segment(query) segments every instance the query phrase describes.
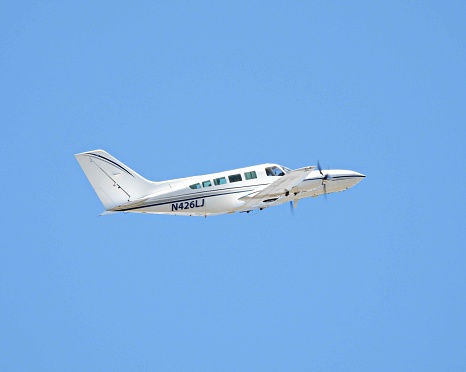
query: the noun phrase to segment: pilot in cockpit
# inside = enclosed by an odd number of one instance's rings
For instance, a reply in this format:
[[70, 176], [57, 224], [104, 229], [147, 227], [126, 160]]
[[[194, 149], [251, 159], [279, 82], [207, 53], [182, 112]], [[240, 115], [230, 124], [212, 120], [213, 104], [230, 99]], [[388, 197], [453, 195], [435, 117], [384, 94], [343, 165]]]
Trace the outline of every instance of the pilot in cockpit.
[[264, 170], [266, 170], [266, 175], [269, 176], [284, 176], [285, 174], [279, 167], [275, 166], [271, 167], [268, 167]]

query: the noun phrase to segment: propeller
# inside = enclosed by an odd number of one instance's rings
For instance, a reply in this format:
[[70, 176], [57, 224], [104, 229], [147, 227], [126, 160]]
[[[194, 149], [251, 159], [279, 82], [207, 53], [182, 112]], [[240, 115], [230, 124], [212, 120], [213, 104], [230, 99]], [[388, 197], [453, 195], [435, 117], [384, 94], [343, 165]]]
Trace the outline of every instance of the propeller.
[[294, 216], [294, 211], [297, 207], [299, 200], [300, 199], [293, 199], [295, 200], [290, 200], [289, 204], [290, 208], [291, 215]]
[[331, 180], [334, 178], [328, 173], [324, 175], [324, 174], [322, 171], [322, 169], [319, 161], [317, 161], [317, 167], [322, 177], [322, 183], [324, 191], [325, 198], [327, 201], [327, 194], [326, 181]]

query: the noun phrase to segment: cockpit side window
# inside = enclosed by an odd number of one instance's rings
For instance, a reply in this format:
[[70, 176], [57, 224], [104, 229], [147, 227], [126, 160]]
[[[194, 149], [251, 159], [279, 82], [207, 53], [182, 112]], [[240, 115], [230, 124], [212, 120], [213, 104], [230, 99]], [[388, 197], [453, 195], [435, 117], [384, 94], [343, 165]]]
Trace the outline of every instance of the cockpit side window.
[[195, 184], [188, 186], [192, 189], [200, 189], [201, 187], [202, 186], [198, 183], [196, 184]]
[[276, 166], [272, 166], [274, 167], [268, 167], [265, 169], [267, 177], [268, 176], [284, 176], [285, 174], [281, 169]]

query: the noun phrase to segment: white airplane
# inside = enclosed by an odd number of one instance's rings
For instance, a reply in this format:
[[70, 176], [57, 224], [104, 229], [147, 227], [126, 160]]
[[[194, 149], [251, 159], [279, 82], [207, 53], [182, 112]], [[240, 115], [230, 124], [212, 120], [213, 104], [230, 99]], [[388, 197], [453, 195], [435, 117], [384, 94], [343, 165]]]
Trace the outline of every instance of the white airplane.
[[239, 212], [248, 212], [258, 210], [290, 202], [296, 207], [299, 199], [347, 190], [361, 181], [366, 175], [348, 170], [330, 170], [324, 171], [319, 166], [310, 166], [294, 170], [275, 164], [263, 164], [216, 173], [157, 182], [147, 180], [103, 150], [95, 150], [74, 155], [76, 158], [106, 210], [101, 215], [119, 212], [126, 212], [199, 216], [207, 216]]

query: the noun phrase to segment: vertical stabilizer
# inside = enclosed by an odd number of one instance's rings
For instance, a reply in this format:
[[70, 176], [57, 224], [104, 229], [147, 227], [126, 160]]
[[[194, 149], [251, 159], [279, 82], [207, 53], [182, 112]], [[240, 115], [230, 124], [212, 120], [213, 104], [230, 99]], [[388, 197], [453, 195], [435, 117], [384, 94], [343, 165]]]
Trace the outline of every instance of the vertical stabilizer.
[[76, 158], [106, 210], [116, 207], [120, 205], [143, 197], [155, 191], [157, 183], [149, 181], [144, 178], [103, 150], [95, 150], [74, 155]]

